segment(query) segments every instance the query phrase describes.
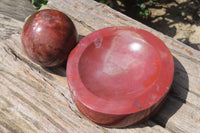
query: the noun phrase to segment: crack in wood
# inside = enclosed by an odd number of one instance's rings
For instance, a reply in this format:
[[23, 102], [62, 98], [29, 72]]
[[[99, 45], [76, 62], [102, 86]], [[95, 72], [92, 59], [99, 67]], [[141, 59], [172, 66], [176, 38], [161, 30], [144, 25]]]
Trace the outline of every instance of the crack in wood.
[[30, 68], [34, 69], [46, 77], [51, 80], [55, 80], [54, 77], [49, 74], [45, 71], [41, 69], [41, 68], [37, 66], [33, 63], [19, 54], [11, 48], [9, 46], [8, 49], [9, 50], [5, 49], [4, 50], [8, 51], [13, 55], [15, 59], [18, 59], [23, 62], [27, 64]]

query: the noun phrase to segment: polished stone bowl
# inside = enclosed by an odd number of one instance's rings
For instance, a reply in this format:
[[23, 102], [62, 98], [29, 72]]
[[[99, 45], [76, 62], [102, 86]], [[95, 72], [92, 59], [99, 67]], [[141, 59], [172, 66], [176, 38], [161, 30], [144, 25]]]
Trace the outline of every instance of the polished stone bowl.
[[163, 42], [159, 38], [144, 30], [131, 27], [109, 27], [94, 32], [83, 38], [70, 54], [68, 59], [67, 68], [67, 77], [71, 93], [77, 107], [83, 114], [91, 120], [101, 125], [117, 127], [122, 127], [137, 123], [149, 118], [152, 114], [156, 112], [166, 97], [173, 79], [174, 69], [174, 65], [173, 58], [169, 50]]

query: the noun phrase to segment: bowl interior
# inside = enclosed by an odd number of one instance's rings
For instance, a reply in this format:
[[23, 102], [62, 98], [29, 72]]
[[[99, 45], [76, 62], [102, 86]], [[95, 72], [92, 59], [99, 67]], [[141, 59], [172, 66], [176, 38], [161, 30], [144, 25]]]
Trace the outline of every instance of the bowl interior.
[[161, 64], [160, 57], [158, 50], [153, 46], [144, 40], [142, 36], [133, 31], [126, 31], [120, 30], [112, 34], [96, 39], [89, 44], [82, 54], [79, 63], [78, 67], [81, 80], [86, 88], [94, 95], [101, 98], [108, 100], [133, 100], [135, 95], [140, 94], [147, 91], [156, 81], [160, 73], [160, 68]]

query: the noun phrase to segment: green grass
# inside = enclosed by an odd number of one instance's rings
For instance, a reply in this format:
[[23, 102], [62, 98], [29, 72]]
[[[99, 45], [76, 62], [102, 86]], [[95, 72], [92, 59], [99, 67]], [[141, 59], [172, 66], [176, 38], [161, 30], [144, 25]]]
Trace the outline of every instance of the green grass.
[[[148, 9], [150, 7], [155, 4], [158, 0], [95, 0], [101, 3], [107, 4], [109, 6], [113, 8], [126, 14], [135, 14], [133, 15], [134, 17], [147, 18], [150, 14], [150, 13]], [[36, 9], [40, 9], [41, 7], [42, 6], [47, 4], [48, 0], [31, 0], [32, 4], [34, 5]]]
[[31, 0], [31, 2], [35, 7], [36, 9], [40, 9], [41, 7], [42, 6], [47, 4], [48, 0]]
[[98, 2], [106, 4], [111, 7], [115, 9], [115, 10], [122, 11], [120, 12], [124, 13], [128, 15], [131, 14], [132, 16], [133, 17], [146, 18], [150, 15], [149, 8], [153, 6], [155, 3], [159, 1], [160, 0], [95, 0]]

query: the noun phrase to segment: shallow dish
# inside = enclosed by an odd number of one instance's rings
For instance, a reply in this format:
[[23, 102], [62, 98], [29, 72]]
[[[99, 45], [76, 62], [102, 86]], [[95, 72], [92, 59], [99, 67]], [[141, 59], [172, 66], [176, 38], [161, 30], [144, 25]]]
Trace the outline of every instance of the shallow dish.
[[173, 58], [169, 50], [161, 40], [152, 34], [144, 30], [131, 27], [109, 27], [94, 32], [83, 38], [70, 54], [67, 65], [67, 76], [68, 82], [72, 96], [79, 110], [87, 117], [98, 124], [116, 127], [122, 127], [137, 123], [150, 117], [154, 113], [156, 112], [164, 100], [170, 88], [173, 79], [174, 69], [174, 65]]

